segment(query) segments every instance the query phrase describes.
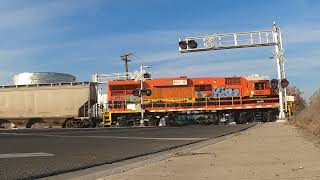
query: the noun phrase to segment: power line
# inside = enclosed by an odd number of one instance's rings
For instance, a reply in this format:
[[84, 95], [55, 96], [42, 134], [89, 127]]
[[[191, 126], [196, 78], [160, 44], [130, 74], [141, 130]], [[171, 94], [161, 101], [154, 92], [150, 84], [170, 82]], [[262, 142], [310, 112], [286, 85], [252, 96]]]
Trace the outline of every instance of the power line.
[[136, 58], [134, 59], [139, 62], [141, 64], [145, 64], [145, 61], [141, 58], [133, 54], [132, 56]]

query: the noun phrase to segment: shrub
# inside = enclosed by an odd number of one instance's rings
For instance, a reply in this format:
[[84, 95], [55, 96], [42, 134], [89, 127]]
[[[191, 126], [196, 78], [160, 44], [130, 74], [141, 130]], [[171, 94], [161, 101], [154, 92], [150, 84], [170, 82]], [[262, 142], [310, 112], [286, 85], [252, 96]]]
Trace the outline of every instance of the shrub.
[[300, 111], [297, 115], [295, 115], [293, 119], [294, 124], [300, 127], [307, 129], [307, 130], [312, 132], [313, 134], [320, 135], [320, 90], [318, 90], [311, 96], [309, 105], [304, 109]]

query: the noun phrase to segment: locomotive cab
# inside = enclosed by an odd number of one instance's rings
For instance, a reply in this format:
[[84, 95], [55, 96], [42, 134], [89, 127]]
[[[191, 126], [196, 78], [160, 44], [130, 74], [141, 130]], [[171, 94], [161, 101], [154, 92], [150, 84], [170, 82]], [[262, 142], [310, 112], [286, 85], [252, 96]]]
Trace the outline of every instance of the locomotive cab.
[[255, 81], [251, 81], [250, 84], [251, 90], [251, 94], [249, 95], [253, 96], [270, 95], [270, 84], [268, 80], [253, 80]]

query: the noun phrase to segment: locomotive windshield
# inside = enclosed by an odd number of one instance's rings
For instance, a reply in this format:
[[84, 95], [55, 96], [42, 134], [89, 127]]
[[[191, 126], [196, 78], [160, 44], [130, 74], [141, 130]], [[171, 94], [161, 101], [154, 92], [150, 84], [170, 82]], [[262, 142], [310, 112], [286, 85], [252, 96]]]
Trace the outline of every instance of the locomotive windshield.
[[259, 83], [255, 83], [255, 90], [264, 90], [265, 88], [265, 83], [263, 82], [257, 82]]

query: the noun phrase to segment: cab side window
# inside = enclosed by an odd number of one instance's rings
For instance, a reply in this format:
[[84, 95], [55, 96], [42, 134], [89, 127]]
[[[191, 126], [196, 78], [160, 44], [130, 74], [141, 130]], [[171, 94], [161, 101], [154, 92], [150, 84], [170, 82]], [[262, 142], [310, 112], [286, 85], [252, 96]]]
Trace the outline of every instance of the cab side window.
[[261, 82], [257, 82], [259, 83], [255, 83], [255, 90], [264, 90], [265, 88], [265, 83]]
[[210, 84], [206, 85], [198, 85], [194, 86], [196, 92], [197, 91], [212, 91], [212, 85], [208, 85]]

